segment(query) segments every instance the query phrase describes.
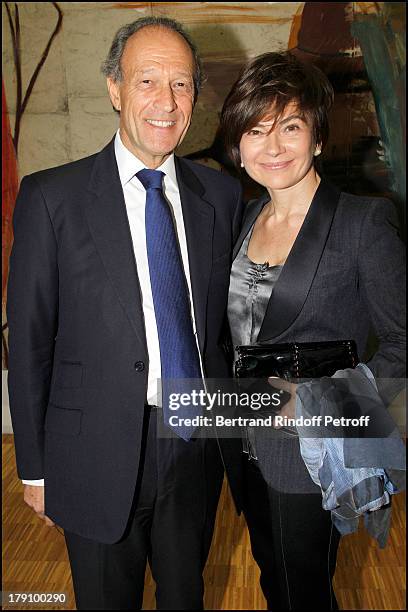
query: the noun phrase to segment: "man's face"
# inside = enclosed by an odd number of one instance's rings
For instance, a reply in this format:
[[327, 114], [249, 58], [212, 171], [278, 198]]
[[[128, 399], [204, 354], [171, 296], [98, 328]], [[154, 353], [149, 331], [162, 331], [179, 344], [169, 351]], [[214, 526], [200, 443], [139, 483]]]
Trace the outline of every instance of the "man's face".
[[182, 141], [189, 127], [193, 108], [194, 92], [193, 72], [194, 68], [194, 60], [191, 50], [181, 35], [168, 29], [154, 26], [148, 26], [134, 34], [128, 39], [122, 56], [121, 65], [123, 78], [121, 82], [114, 83], [111, 78], [107, 78], [109, 94], [113, 105], [120, 113], [120, 134], [123, 144], [148, 167], [154, 169], [161, 165]]

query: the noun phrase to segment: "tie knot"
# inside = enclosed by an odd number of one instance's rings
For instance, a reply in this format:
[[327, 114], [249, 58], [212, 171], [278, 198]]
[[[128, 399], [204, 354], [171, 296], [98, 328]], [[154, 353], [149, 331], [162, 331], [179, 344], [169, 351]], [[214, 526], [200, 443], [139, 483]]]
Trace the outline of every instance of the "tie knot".
[[136, 177], [140, 180], [146, 191], [149, 189], [162, 189], [162, 180], [165, 175], [162, 171], [145, 168], [136, 173]]

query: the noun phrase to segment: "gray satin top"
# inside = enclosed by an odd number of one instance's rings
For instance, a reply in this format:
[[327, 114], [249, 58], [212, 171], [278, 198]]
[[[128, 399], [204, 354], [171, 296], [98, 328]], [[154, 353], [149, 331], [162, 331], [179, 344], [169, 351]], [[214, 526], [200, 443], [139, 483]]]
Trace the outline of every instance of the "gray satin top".
[[[247, 255], [248, 246], [253, 230], [254, 224], [249, 230], [232, 265], [228, 303], [228, 316], [233, 346], [257, 343], [257, 337], [260, 330], [271, 294], [282, 269], [284, 265], [269, 266], [268, 262], [257, 264], [251, 261]], [[243, 448], [244, 452], [250, 453], [252, 457], [256, 458], [254, 427], [246, 427], [246, 437], [243, 441]]]
[[251, 261], [247, 255], [248, 246], [254, 225], [249, 230], [233, 263], [231, 273], [228, 303], [228, 317], [234, 346], [256, 343], [258, 335], [272, 291], [282, 269], [283, 265], [278, 265], [269, 267], [268, 262], [257, 264]]

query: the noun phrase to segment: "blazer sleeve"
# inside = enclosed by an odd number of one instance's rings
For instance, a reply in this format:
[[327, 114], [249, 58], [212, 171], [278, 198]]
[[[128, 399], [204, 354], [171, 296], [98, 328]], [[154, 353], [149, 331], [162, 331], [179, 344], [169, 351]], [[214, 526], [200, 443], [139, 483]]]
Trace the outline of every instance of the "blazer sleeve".
[[[232, 219], [232, 251], [237, 240], [241, 230], [245, 206], [243, 199], [242, 186], [240, 182], [236, 182], [238, 186], [237, 191], [237, 195], [234, 208], [234, 213]], [[231, 370], [230, 374], [233, 374], [232, 369], [234, 361], [234, 350], [232, 342], [230, 329], [228, 321], [227, 312], [225, 312], [222, 333], [221, 335], [223, 348], [226, 358]]]
[[406, 339], [405, 316], [405, 249], [398, 230], [398, 220], [395, 206], [391, 201], [384, 199], [375, 199], [369, 209], [364, 220], [361, 233], [358, 260], [360, 290], [364, 298], [373, 327], [379, 342], [378, 350], [367, 364], [376, 378], [380, 393], [387, 405], [403, 387], [403, 378], [405, 378], [405, 355]]
[[10, 258], [7, 301], [7, 317], [9, 332], [9, 363], [8, 384], [11, 416], [15, 441], [17, 472], [21, 479], [33, 480], [43, 478], [44, 432], [44, 421], [48, 400], [52, 371], [54, 347], [58, 321], [58, 277], [57, 244], [48, 209], [37, 180], [32, 175], [23, 178], [15, 206], [13, 218], [14, 241]]
[[243, 216], [244, 212], [244, 205], [242, 189], [241, 183], [238, 183], [237, 196], [234, 213], [232, 224], [232, 247], [234, 247], [235, 243], [238, 238], [242, 225]]

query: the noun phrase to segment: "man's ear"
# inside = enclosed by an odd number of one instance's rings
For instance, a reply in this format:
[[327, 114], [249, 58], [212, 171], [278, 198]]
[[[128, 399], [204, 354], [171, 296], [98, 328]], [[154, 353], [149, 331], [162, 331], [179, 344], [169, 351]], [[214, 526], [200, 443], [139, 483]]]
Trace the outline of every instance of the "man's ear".
[[115, 110], [119, 111], [121, 110], [120, 99], [120, 88], [118, 82], [113, 81], [112, 77], [107, 77], [107, 86], [111, 102]]

